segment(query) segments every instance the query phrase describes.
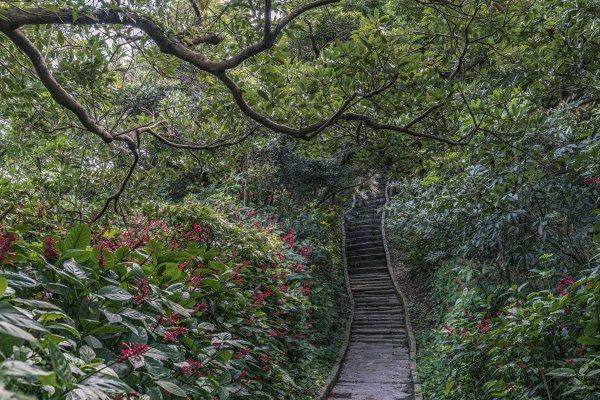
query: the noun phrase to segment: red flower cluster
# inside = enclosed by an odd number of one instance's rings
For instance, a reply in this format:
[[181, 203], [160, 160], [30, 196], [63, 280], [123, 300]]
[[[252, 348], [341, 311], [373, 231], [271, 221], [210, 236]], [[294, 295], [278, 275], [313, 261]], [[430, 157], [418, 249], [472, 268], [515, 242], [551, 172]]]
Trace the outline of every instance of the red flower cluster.
[[120, 345], [123, 347], [120, 351], [120, 356], [114, 361], [121, 362], [125, 362], [130, 359], [140, 357], [148, 351], [148, 345], [140, 343], [134, 343], [128, 344], [124, 342]]
[[245, 349], [245, 348], [235, 352], [233, 357], [236, 359], [242, 359], [249, 355], [251, 353], [249, 349]]
[[5, 265], [14, 266], [14, 261], [8, 259], [16, 254], [10, 251], [12, 247], [13, 243], [17, 241], [16, 235], [12, 234], [6, 234], [0, 232], [0, 266]]
[[199, 370], [205, 367], [204, 366], [203, 364], [196, 360], [190, 359], [186, 360], [186, 362], [190, 365], [186, 366], [183, 366], [182, 369], [184, 374], [187, 375], [192, 375], [196, 377], [200, 377], [204, 374]]
[[275, 329], [271, 331], [270, 331], [268, 335], [270, 337], [277, 337], [281, 338], [287, 336], [288, 334], [288, 332], [284, 330], [281, 330]]
[[486, 334], [491, 333], [491, 328], [492, 323], [490, 320], [486, 319], [485, 319], [481, 321], [479, 325], [479, 330], [480, 334]]
[[446, 323], [443, 323], [442, 325], [442, 329], [446, 335], [446, 336], [450, 337], [453, 336], [453, 332], [452, 334], [453, 329]]
[[283, 241], [288, 244], [287, 245], [288, 249], [290, 249], [294, 246], [295, 240], [295, 231], [292, 227], [292, 229], [290, 229], [289, 234], [283, 237]]
[[267, 288], [264, 293], [260, 291], [258, 291], [253, 295], [254, 301], [254, 306], [261, 306], [265, 305], [266, 300], [273, 294], [271, 288]]
[[202, 227], [199, 225], [194, 225], [193, 229], [189, 231], [183, 233], [183, 239], [187, 242], [205, 243], [209, 241], [208, 228]]
[[314, 250], [314, 248], [306, 245], [304, 247], [303, 245], [301, 249], [300, 250], [300, 255], [302, 255], [306, 257], [310, 255]]
[[308, 297], [311, 296], [312, 292], [311, 286], [316, 282], [313, 281], [302, 282], [302, 288], [300, 291], [303, 295]]
[[152, 294], [152, 290], [150, 286], [149, 282], [147, 278], [135, 278], [134, 280], [137, 285], [138, 285], [137, 289], [139, 293], [133, 300], [134, 304], [138, 304], [142, 303], [146, 301], [146, 296]]
[[53, 246], [55, 246], [55, 242], [53, 238], [49, 237], [44, 240], [45, 245], [46, 244], [45, 249], [43, 253], [44, 258], [48, 261], [52, 263], [59, 259], [59, 253], [57, 249]]
[[569, 286], [575, 283], [575, 281], [572, 277], [568, 276], [564, 276], [560, 281], [556, 288], [556, 289], [560, 295], [565, 296], [569, 295], [567, 291], [566, 290]]
[[584, 178], [584, 183], [596, 186], [596, 187], [600, 188], [600, 177], [590, 177], [585, 179]]
[[165, 342], [176, 342], [178, 339], [179, 335], [186, 336], [189, 332], [185, 327], [179, 326], [175, 326], [177, 327], [171, 327], [169, 332], [168, 330], [164, 335], [163, 338]]

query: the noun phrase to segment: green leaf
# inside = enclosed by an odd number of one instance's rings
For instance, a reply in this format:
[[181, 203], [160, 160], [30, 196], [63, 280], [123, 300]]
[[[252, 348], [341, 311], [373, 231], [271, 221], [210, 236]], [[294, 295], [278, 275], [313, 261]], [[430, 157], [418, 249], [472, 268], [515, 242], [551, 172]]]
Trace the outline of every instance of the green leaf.
[[71, 249], [85, 249], [89, 244], [91, 240], [91, 231], [87, 225], [82, 224], [76, 226], [71, 229], [61, 244], [61, 250], [65, 251]]
[[107, 299], [121, 301], [125, 301], [130, 299], [133, 297], [130, 293], [123, 289], [115, 286], [106, 286], [102, 288], [97, 292], [98, 295]]
[[29, 341], [30, 342], [37, 342], [36, 338], [32, 335], [24, 330], [12, 324], [10, 324], [4, 321], [0, 321], [0, 334], [5, 334], [17, 338]]
[[560, 368], [547, 372], [547, 375], [551, 376], [560, 377], [571, 377], [575, 376], [575, 372], [573, 369], [567, 368]]
[[26, 275], [24, 273], [7, 271], [2, 271], [2, 275], [8, 282], [11, 286], [21, 288], [31, 288], [36, 287], [40, 284], [37, 281]]
[[49, 329], [55, 329], [64, 330], [71, 333], [78, 338], [81, 338], [81, 335], [78, 330], [71, 326], [67, 324], [62, 323], [59, 323], [55, 324], [47, 325], [48, 330]]
[[591, 345], [596, 346], [600, 345], [600, 338], [598, 338], [587, 336], [582, 336], [577, 339], [577, 341], [578, 343], [586, 345]]
[[44, 370], [27, 363], [21, 361], [11, 360], [9, 361], [5, 361], [0, 364], [0, 376], [18, 376], [22, 377], [35, 376], [49, 376], [54, 372]]
[[120, 333], [125, 332], [128, 330], [125, 328], [120, 326], [112, 325], [107, 325], [105, 326], [100, 326], [91, 330], [89, 333], [93, 335], [98, 334], [105, 334]]
[[8, 286], [8, 281], [5, 277], [1, 276], [0, 277], [0, 296], [2, 296], [5, 292]]
[[53, 368], [57, 376], [59, 381], [64, 389], [68, 388], [72, 381], [72, 376], [69, 364], [63, 354], [59, 347], [53, 342], [49, 342], [48, 347], [50, 358], [52, 362]]
[[158, 380], [158, 381], [154, 382], [161, 387], [166, 391], [176, 396], [181, 397], [187, 397], [186, 393], [178, 386], [176, 384], [169, 381]]
[[219, 383], [222, 385], [226, 385], [230, 383], [232, 379], [230, 372], [227, 370], [225, 370], [221, 375], [219, 378]]
[[10, 304], [6, 302], [0, 302], [0, 322], [4, 322], [18, 326], [23, 328], [32, 329], [44, 332], [47, 330], [40, 324], [25, 314], [21, 312], [16, 308]]
[[99, 389], [109, 393], [129, 393], [134, 391], [131, 387], [124, 382], [115, 377], [110, 376], [106, 375], [93, 375], [83, 381], [84, 384], [90, 386], [94, 388]]

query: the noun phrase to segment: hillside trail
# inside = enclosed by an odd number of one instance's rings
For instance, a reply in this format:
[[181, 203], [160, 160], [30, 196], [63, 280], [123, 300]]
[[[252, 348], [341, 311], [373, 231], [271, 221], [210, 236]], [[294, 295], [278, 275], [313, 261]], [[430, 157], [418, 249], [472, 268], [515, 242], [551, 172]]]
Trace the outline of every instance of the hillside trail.
[[410, 354], [402, 304], [396, 293], [392, 279], [389, 272], [384, 244], [381, 212], [386, 200], [384, 189], [364, 199], [357, 199], [352, 209], [346, 214], [345, 227], [345, 250], [351, 290], [355, 306], [348, 349], [343, 360], [338, 378], [328, 397], [330, 399], [377, 400], [395, 400], [414, 399], [410, 362]]

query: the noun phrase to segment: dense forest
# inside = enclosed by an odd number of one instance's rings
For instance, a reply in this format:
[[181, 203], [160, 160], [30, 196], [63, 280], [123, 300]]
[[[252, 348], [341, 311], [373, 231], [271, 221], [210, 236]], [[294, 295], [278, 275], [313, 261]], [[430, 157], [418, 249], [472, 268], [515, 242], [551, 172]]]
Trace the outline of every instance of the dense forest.
[[[327, 399], [346, 348], [355, 308], [349, 280], [346, 230], [351, 206], [370, 203], [373, 193], [387, 201], [375, 214], [383, 223], [387, 267], [402, 297], [402, 314], [417, 339], [408, 398], [425, 399], [600, 399], [600, 2], [589, 0], [0, 0], [0, 400], [49, 399]], [[388, 397], [331, 395], [330, 399], [392, 400]]]

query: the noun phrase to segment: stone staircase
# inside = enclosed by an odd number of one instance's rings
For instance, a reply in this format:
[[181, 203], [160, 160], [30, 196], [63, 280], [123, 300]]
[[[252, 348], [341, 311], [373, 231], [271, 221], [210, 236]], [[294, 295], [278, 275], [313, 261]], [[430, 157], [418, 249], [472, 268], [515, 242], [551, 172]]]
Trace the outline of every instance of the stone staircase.
[[346, 235], [346, 245], [345, 249], [351, 289], [355, 304], [354, 318], [352, 324], [349, 346], [343, 361], [339, 377], [328, 398], [333, 399], [376, 400], [396, 400], [413, 399], [408, 340], [405, 327], [404, 315], [401, 302], [397, 297], [393, 283], [389, 274], [381, 227], [381, 208], [385, 203], [385, 197], [382, 192], [365, 199], [357, 199], [354, 206], [346, 215], [345, 227]]

